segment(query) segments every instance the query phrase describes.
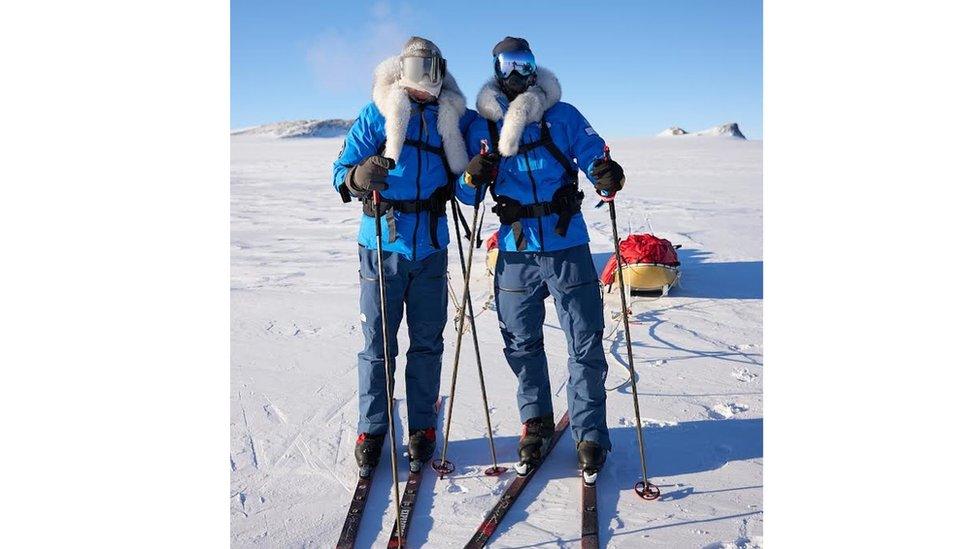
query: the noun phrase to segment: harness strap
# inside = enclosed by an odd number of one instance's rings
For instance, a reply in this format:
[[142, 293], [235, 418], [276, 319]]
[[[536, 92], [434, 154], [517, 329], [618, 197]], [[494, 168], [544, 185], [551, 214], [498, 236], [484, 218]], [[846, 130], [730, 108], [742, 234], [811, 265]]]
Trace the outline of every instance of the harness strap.
[[[555, 214], [559, 216], [555, 228], [556, 233], [560, 236], [565, 236], [573, 216], [581, 210], [583, 194], [579, 189], [578, 169], [553, 141], [549, 124], [544, 117], [539, 123], [541, 136], [537, 141], [520, 145], [520, 152], [526, 153], [539, 147], [544, 147], [557, 162], [564, 168], [566, 183], [555, 192], [551, 201], [524, 205], [509, 197], [497, 195], [493, 185], [490, 189], [497, 205], [491, 209], [498, 215], [502, 223], [511, 225], [517, 248], [521, 252], [525, 247], [525, 242], [521, 219], [528, 218], [537, 218]], [[496, 150], [499, 137], [498, 123], [488, 121], [488, 131]]]
[[[428, 219], [431, 244], [437, 249], [441, 248], [438, 236], [438, 219], [446, 214], [446, 204], [453, 196], [455, 178], [450, 169], [446, 153], [443, 147], [436, 147], [423, 141], [412, 139], [406, 139], [403, 145], [414, 147], [428, 153], [437, 155], [440, 159], [446, 175], [446, 184], [438, 188], [427, 199], [413, 200], [388, 200], [381, 198], [381, 204], [380, 215], [385, 215], [389, 233], [389, 242], [395, 241], [397, 234], [393, 212], [412, 213], [429, 212]], [[373, 205], [369, 197], [361, 197], [364, 213], [372, 218], [375, 214]], [[385, 139], [377, 149], [377, 154], [384, 154], [386, 143]], [[465, 227], [467, 234], [470, 234], [467, 224], [462, 215], [462, 223]]]
[[558, 215], [555, 230], [559, 236], [565, 236], [573, 216], [581, 211], [583, 193], [568, 185], [564, 185], [554, 193], [552, 201], [524, 205], [512, 198], [500, 195], [496, 197], [496, 204], [491, 210], [499, 216], [500, 222], [511, 226], [517, 249], [521, 252], [525, 247], [524, 234], [521, 220], [528, 218], [538, 218], [554, 214]]
[[524, 144], [520, 146], [520, 152], [527, 152], [539, 147], [544, 147], [556, 161], [560, 163], [564, 169], [568, 178], [576, 185], [578, 185], [578, 169], [555, 144], [552, 138], [549, 124], [544, 117], [539, 124], [540, 126], [541, 138], [534, 142]]
[[[393, 242], [396, 238], [396, 232], [394, 216], [394, 212], [418, 214], [422, 212], [428, 212], [429, 231], [432, 245], [437, 249], [442, 248], [437, 234], [439, 218], [446, 215], [446, 203], [453, 198], [453, 187], [450, 183], [436, 189], [429, 198], [418, 200], [389, 200], [381, 197], [379, 215], [385, 215], [390, 234], [389, 241]], [[363, 199], [363, 211], [367, 216], [372, 217], [376, 216], [375, 206], [371, 200]]]
[[445, 153], [443, 147], [436, 147], [425, 142], [420, 140], [410, 139], [405, 139], [404, 145], [412, 146], [433, 154], [442, 155]]
[[438, 201], [437, 192], [437, 190], [430, 198], [418, 200], [391, 200], [387, 201], [391, 206], [395, 210], [402, 213], [417, 213], [437, 210], [439, 206], [443, 205], [445, 201]]
[[[416, 147], [423, 151], [437, 155], [440, 159], [445, 172], [446, 182], [445, 186], [440, 188], [433, 194], [431, 198], [437, 196], [441, 189], [446, 189], [446, 196], [444, 196], [438, 210], [442, 215], [446, 215], [446, 202], [452, 198], [454, 194], [453, 190], [456, 177], [451, 171], [446, 153], [443, 146], [435, 147], [425, 142], [411, 139], [406, 139], [403, 144]], [[441, 247], [438, 240], [437, 231], [438, 225], [437, 220], [440, 216], [429, 215], [429, 229], [432, 245], [438, 249]], [[467, 225], [462, 216], [463, 225]]]
[[403, 144], [415, 147], [429, 153], [437, 155], [440, 159], [442, 163], [448, 183], [452, 183], [456, 176], [451, 171], [446, 153], [444, 147], [436, 147], [422, 141], [410, 139], [406, 139]]

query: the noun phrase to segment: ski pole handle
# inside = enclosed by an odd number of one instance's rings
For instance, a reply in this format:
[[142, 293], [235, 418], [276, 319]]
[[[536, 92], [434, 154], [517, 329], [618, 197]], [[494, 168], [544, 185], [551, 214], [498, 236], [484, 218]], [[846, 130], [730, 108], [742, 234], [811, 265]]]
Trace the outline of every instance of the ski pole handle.
[[[479, 155], [483, 157], [488, 156], [489, 152], [489, 145], [487, 139], [480, 139], [480, 150]], [[475, 205], [476, 209], [479, 207], [483, 197], [481, 193], [480, 187], [475, 190]]]
[[[600, 197], [602, 202], [612, 202], [616, 193], [612, 194], [604, 190], [602, 190], [597, 193]], [[609, 162], [611, 159], [610, 154], [610, 150], [609, 145], [605, 144], [603, 149], [604, 155], [604, 162]]]

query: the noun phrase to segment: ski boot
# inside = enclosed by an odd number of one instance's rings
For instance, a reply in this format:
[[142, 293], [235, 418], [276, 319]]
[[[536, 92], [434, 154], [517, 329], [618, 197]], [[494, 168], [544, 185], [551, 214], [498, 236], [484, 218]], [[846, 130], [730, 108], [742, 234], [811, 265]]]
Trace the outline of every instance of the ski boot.
[[385, 434], [374, 434], [361, 433], [358, 437], [356, 442], [355, 453], [356, 461], [360, 468], [360, 477], [367, 478], [370, 476], [380, 460]]
[[583, 481], [588, 485], [595, 484], [598, 473], [602, 468], [606, 460], [607, 454], [607, 450], [594, 441], [584, 440], [577, 444], [578, 460], [578, 468], [582, 471]]
[[519, 476], [524, 476], [541, 463], [543, 453], [553, 436], [554, 432], [554, 425], [553, 414], [529, 419], [523, 425], [522, 435], [519, 442], [519, 463], [514, 467]]
[[415, 473], [419, 471], [424, 463], [430, 460], [435, 451], [436, 445], [436, 432], [434, 428], [429, 428], [425, 429], [414, 429], [410, 430], [408, 444], [408, 451], [410, 471]]

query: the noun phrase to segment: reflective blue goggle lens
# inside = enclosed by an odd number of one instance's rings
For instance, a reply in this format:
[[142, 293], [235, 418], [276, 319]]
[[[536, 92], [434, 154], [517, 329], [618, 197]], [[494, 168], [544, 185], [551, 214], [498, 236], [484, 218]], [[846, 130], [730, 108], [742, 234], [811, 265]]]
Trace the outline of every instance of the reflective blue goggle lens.
[[536, 64], [534, 56], [531, 52], [525, 51], [501, 52], [496, 58], [496, 71], [501, 78], [508, 78], [514, 71], [524, 76], [529, 76], [536, 73]]

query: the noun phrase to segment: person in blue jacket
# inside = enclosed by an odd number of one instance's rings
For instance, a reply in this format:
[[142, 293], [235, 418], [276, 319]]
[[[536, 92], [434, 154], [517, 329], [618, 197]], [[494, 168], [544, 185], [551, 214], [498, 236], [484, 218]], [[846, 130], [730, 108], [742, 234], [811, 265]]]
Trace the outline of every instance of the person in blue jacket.
[[[400, 54], [384, 61], [375, 70], [371, 102], [363, 108], [349, 131], [333, 169], [333, 184], [347, 202], [354, 196], [362, 200], [364, 214], [359, 229], [360, 301], [364, 348], [358, 356], [359, 390], [359, 420], [355, 457], [364, 474], [377, 465], [388, 426], [384, 360], [378, 286], [374, 215], [382, 216], [383, 258], [390, 357], [398, 355], [396, 335], [405, 309], [410, 342], [405, 369], [409, 438], [408, 450], [411, 461], [426, 462], [435, 450], [435, 402], [439, 394], [444, 329], [447, 317], [447, 247], [449, 240], [445, 206], [453, 192], [455, 177], [469, 163], [463, 133], [476, 114], [466, 108], [466, 102], [438, 47], [431, 41], [415, 36], [406, 42]], [[374, 190], [381, 192], [381, 205], [377, 213], [371, 197]]]
[[[494, 75], [477, 94], [478, 117], [466, 131], [468, 153], [474, 156], [456, 185], [458, 198], [470, 205], [488, 189], [496, 204], [491, 210], [500, 216], [499, 252], [495, 270], [495, 300], [508, 364], [519, 380], [517, 399], [524, 426], [519, 446], [519, 473], [524, 473], [537, 464], [554, 431], [553, 408], [543, 339], [544, 299], [552, 295], [567, 340], [569, 377], [568, 392], [570, 422], [577, 445], [579, 463], [584, 472], [597, 473], [603, 465], [610, 447], [606, 416], [604, 381], [608, 367], [602, 344], [604, 326], [600, 285], [588, 245], [589, 239], [580, 208], [582, 199], [577, 172], [581, 168], [603, 198], [610, 201], [625, 181], [621, 166], [604, 156], [604, 141], [576, 108], [561, 100], [561, 86], [553, 73], [537, 65], [527, 40], [508, 36], [494, 47]], [[483, 141], [490, 143], [488, 154], [478, 154]]]

